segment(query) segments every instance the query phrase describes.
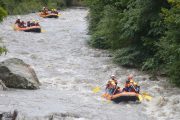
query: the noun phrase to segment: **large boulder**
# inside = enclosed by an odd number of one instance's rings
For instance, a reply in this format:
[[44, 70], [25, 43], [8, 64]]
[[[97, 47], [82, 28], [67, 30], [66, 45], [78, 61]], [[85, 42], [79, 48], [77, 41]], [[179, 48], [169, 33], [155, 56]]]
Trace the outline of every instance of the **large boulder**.
[[40, 83], [38, 79], [34, 70], [29, 65], [25, 63], [21, 60], [17, 58], [10, 58], [12, 59], [8, 59], [0, 63], [0, 78], [7, 87], [13, 88], [30, 89], [38, 89], [40, 85]]
[[6, 112], [0, 113], [0, 120], [16, 120], [16, 119], [18, 115], [18, 111], [16, 110], [15, 109], [13, 113], [9, 112]]

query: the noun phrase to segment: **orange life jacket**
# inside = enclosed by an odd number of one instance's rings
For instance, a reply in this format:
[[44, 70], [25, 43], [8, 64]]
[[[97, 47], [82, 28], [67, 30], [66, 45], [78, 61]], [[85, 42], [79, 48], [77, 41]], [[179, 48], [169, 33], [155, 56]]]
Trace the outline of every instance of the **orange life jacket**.
[[131, 80], [127, 80], [125, 84], [125, 87], [131, 87], [129, 86], [134, 85], [134, 80], [132, 78]]
[[115, 88], [117, 85], [117, 80], [109, 80], [107, 84], [106, 88]]

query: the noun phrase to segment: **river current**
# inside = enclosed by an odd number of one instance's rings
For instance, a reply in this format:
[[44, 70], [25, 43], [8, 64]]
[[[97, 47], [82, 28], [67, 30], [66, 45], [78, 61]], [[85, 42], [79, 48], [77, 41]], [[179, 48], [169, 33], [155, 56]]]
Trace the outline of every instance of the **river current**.
[[[16, 108], [19, 112], [18, 120], [48, 120], [49, 116], [53, 116], [55, 120], [63, 119], [64, 120], [133, 120], [180, 120], [180, 90], [169, 85], [164, 78], [159, 78], [161, 81], [149, 81], [149, 75], [134, 69], [128, 69], [120, 67], [112, 63], [112, 58], [108, 51], [94, 49], [88, 46], [87, 42], [90, 37], [88, 34], [88, 22], [87, 20], [88, 10], [76, 8], [73, 9], [66, 9], [65, 11], [61, 11], [61, 16], [57, 19], [45, 19], [41, 18], [35, 13], [19, 16], [25, 21], [33, 19], [39, 20], [44, 32], [42, 33], [30, 33], [13, 31], [12, 25], [17, 18], [17, 16], [8, 16], [0, 25], [0, 35], [2, 38], [3, 44], [7, 47], [8, 51], [7, 55], [0, 56], [0, 60], [2, 61], [6, 59], [15, 57], [23, 60], [34, 68], [41, 83], [40, 89], [36, 90], [25, 90], [11, 89], [7, 91], [0, 91], [0, 112], [12, 111]], [[118, 84], [122, 87], [129, 74], [134, 74], [135, 79], [141, 86], [142, 90], [150, 93], [153, 97], [153, 101], [144, 101], [141, 103], [123, 103], [117, 104], [104, 100], [101, 96], [104, 92], [103, 88], [99, 93], [92, 93], [92, 88], [96, 86], [100, 86], [106, 83], [110, 78], [110, 74], [115, 74], [120, 83]]]

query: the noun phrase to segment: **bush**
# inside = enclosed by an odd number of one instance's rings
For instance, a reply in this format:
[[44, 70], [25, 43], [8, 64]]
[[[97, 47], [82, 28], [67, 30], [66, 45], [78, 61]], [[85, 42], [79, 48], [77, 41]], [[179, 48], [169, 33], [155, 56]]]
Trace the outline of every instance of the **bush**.
[[6, 47], [0, 47], [0, 55], [2, 55], [2, 53], [5, 53], [6, 55], [7, 51]]
[[90, 21], [89, 30], [92, 37], [90, 43], [93, 47], [105, 49], [109, 49], [115, 51], [114, 56], [114, 61], [118, 64], [124, 66], [128, 66], [141, 68], [143, 70], [149, 71], [152, 73], [160, 72], [161, 73], [167, 73], [170, 79], [174, 83], [179, 87], [179, 74], [178, 76], [179, 68], [176, 67], [179, 66], [180, 56], [180, 33], [179, 35], [180, 27], [180, 0], [85, 0], [90, 8]]
[[170, 78], [170, 82], [174, 84], [179, 87], [180, 87], [180, 61], [177, 61], [175, 62], [171, 64], [170, 64], [168, 68], [169, 68], [168, 73], [168, 74]]
[[118, 50], [114, 53], [114, 56], [113, 61], [118, 64], [125, 67], [137, 67], [141, 65], [142, 63], [142, 57], [144, 56], [142, 56], [140, 51], [135, 47], [125, 47], [127, 48], [122, 48]]
[[0, 8], [0, 23], [3, 19], [3, 18], [7, 16], [7, 12], [1, 7]]

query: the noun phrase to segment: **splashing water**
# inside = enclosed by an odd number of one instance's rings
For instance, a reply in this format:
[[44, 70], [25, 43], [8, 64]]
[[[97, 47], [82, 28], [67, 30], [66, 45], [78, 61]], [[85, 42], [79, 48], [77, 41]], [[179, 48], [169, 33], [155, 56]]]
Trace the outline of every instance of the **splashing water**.
[[[30, 120], [39, 119], [45, 120], [53, 117], [56, 119], [76, 119], [81, 120], [85, 119], [94, 120], [117, 120], [121, 119], [128, 120], [146, 120], [150, 119], [157, 120], [161, 119], [166, 120], [166, 118], [177, 120], [179, 117], [180, 105], [178, 97], [180, 99], [178, 89], [169, 87], [164, 92], [164, 86], [165, 82], [155, 81], [148, 81], [149, 76], [144, 74], [143, 73], [133, 69], [127, 70], [129, 69], [122, 68], [112, 63], [111, 57], [107, 51], [89, 48], [86, 41], [90, 38], [87, 34], [87, 22], [86, 17], [89, 11], [85, 9], [68, 9], [61, 12], [62, 15], [57, 19], [45, 19], [41, 18], [35, 14], [30, 14], [21, 16], [22, 20], [38, 19], [45, 32], [38, 34], [34, 33], [16, 32], [12, 30], [12, 25], [18, 16], [9, 16], [0, 26], [0, 35], [3, 39], [3, 41], [9, 52], [6, 56], [1, 56], [0, 61], [4, 60], [8, 58], [17, 57], [23, 60], [34, 68], [41, 83], [41, 89], [37, 90], [24, 90], [10, 89], [10, 91], [0, 91], [0, 111], [9, 111], [17, 109], [23, 114], [19, 118], [19, 120], [26, 118]], [[101, 96], [104, 91], [95, 94], [91, 91], [93, 87], [104, 84], [109, 78], [111, 74], [115, 74], [120, 80], [120, 85], [122, 86], [128, 74], [132, 73], [136, 75], [134, 80], [138, 81], [144, 91], [150, 92], [154, 97], [153, 101], [140, 104], [127, 103], [115, 104], [104, 100]], [[176, 91], [176, 95], [173, 91]]]

